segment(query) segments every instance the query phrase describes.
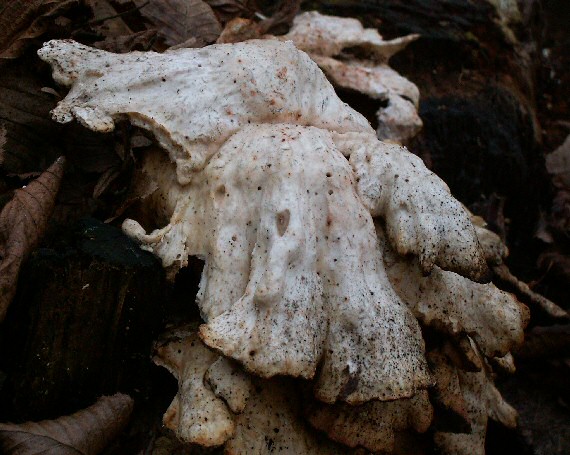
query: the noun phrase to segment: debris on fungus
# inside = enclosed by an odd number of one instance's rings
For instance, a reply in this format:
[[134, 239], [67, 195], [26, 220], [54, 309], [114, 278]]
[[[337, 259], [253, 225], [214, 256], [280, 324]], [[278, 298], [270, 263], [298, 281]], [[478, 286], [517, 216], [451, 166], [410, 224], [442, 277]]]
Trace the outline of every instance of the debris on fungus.
[[[180, 389], [163, 420], [184, 441], [207, 446], [224, 446], [227, 453], [345, 453], [344, 446], [396, 453], [414, 453], [414, 441], [435, 434], [435, 443], [450, 454], [463, 438], [482, 446], [488, 416], [512, 426], [515, 415], [493, 387], [491, 364], [498, 357], [507, 367], [509, 352], [521, 342], [528, 311], [515, 298], [487, 283], [490, 253], [482, 249], [469, 213], [452, 197], [446, 184], [403, 147], [379, 141], [364, 117], [341, 102], [316, 64], [288, 41], [254, 40], [247, 42], [157, 53], [112, 54], [67, 41], [49, 41], [38, 54], [54, 67], [54, 78], [72, 89], [54, 111], [54, 119], [66, 122], [74, 117], [91, 129], [108, 132], [122, 116], [153, 133], [169, 157], [154, 148], [143, 159], [141, 174], [148, 182], [145, 202], [161, 227], [148, 233], [136, 220], [124, 220], [123, 230], [160, 258], [171, 279], [192, 255], [206, 260], [196, 300], [203, 320], [202, 326], [176, 332], [157, 344], [154, 359], [177, 377]], [[374, 33], [365, 31], [366, 43], [344, 41], [327, 51], [332, 55], [350, 45], [361, 45], [384, 62], [406, 39], [384, 45]], [[329, 436], [310, 430], [309, 422]], [[300, 387], [309, 398], [299, 398]]]

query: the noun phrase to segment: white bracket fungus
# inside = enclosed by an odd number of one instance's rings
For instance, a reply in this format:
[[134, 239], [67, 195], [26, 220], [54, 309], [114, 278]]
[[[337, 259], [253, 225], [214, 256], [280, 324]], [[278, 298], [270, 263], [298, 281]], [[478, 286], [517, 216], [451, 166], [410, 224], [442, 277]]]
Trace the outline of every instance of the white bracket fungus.
[[113, 130], [114, 120], [125, 117], [136, 125], [151, 131], [176, 164], [179, 183], [184, 184], [190, 181], [194, 170], [200, 170], [219, 147], [230, 135], [249, 123], [289, 123], [315, 126], [332, 131], [371, 131], [368, 122], [359, 114], [340, 101], [319, 68], [311, 62], [307, 55], [297, 50], [292, 43], [281, 43], [274, 41], [254, 41], [232, 45], [215, 45], [200, 49], [183, 49], [160, 54], [152, 52], [135, 52], [117, 55], [85, 46], [69, 40], [47, 42], [38, 52], [41, 58], [52, 65], [54, 79], [59, 83], [71, 87], [70, 92], [52, 113], [55, 120], [64, 123], [74, 118], [93, 131], [106, 132]]
[[195, 386], [190, 390], [182, 385], [177, 395], [164, 416], [164, 424], [175, 432], [178, 437], [185, 442], [209, 447], [224, 444], [225, 454], [285, 454], [340, 455], [348, 452], [343, 447], [325, 439], [310, 429], [309, 425], [297, 418], [301, 411], [300, 390], [289, 380], [281, 378], [266, 380], [249, 378], [226, 358], [219, 357], [201, 342], [195, 330], [190, 327], [185, 327], [170, 332], [155, 348], [154, 362], [169, 369], [178, 379]]
[[357, 19], [323, 15], [314, 11], [298, 15], [294, 20], [292, 28], [288, 34], [279, 38], [293, 41], [298, 48], [308, 53], [324, 72], [335, 86], [355, 90], [375, 99], [383, 101], [386, 105], [377, 111], [378, 125], [377, 134], [380, 139], [405, 142], [417, 134], [423, 125], [417, 111], [419, 104], [419, 90], [414, 84], [389, 67], [388, 62], [391, 56], [403, 49], [410, 43], [417, 39], [419, 35], [410, 35], [385, 41], [376, 29], [365, 29]]
[[[54, 111], [54, 118], [65, 123], [74, 117], [94, 131], [111, 131], [115, 120], [125, 118], [153, 133], [170, 158], [151, 153], [144, 158], [143, 172], [156, 192], [146, 200], [166, 226], [148, 233], [135, 220], [125, 220], [123, 230], [159, 257], [172, 278], [192, 254], [206, 260], [197, 300], [204, 323], [197, 332], [181, 333], [157, 347], [155, 361], [169, 369], [179, 380], [179, 392], [165, 415], [165, 422], [183, 440], [207, 446], [225, 445], [227, 453], [295, 453], [341, 453], [344, 449], [311, 433], [300, 418], [299, 403], [290, 398], [302, 378], [318, 402], [308, 416], [311, 423], [337, 441], [374, 450], [398, 450], [407, 433], [424, 432], [432, 420], [432, 408], [426, 391], [434, 382], [426, 359], [421, 327], [437, 330], [450, 339], [449, 352], [458, 352], [456, 369], [465, 368], [488, 379], [486, 357], [504, 357], [521, 339], [526, 316], [524, 307], [494, 286], [474, 283], [486, 278], [487, 265], [468, 213], [450, 194], [446, 184], [425, 168], [423, 162], [400, 146], [380, 142], [364, 118], [341, 101], [316, 64], [289, 42], [258, 40], [157, 54], [151, 52], [116, 55], [68, 41], [51, 41], [38, 54], [53, 66], [55, 80], [72, 88]], [[478, 420], [462, 410], [461, 403], [482, 391], [476, 380], [456, 386], [448, 399], [441, 390], [441, 399], [466, 419]], [[367, 31], [367, 44], [373, 52], [389, 57], [376, 35]], [[381, 428], [382, 442], [372, 430], [376, 424]], [[489, 416], [492, 406], [480, 412]], [[339, 422], [351, 423], [340, 430]]]

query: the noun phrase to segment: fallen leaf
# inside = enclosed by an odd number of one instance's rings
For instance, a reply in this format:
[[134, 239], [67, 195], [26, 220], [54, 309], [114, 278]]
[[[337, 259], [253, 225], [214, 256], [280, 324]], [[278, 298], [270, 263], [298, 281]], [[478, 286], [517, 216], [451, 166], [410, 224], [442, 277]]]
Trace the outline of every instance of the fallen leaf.
[[28, 185], [15, 191], [13, 199], [5, 205], [0, 214], [0, 322], [4, 319], [8, 307], [16, 291], [17, 280], [21, 264], [37, 245], [46, 228], [55, 204], [55, 200], [64, 171], [65, 158], [61, 157], [35, 180]]
[[215, 41], [221, 33], [221, 26], [212, 9], [208, 4], [201, 0], [136, 0], [135, 4], [140, 8], [141, 15], [147, 19], [156, 27], [159, 36], [164, 40], [164, 44], [169, 47], [184, 43], [194, 38], [195, 42], [194, 47], [201, 47]]
[[124, 53], [136, 50], [141, 51], [146, 51], [150, 49], [157, 36], [157, 32], [154, 30], [145, 30], [140, 32], [114, 37], [107, 37], [103, 40], [94, 43], [94, 46], [100, 49], [115, 53]]
[[120, 169], [114, 168], [110, 168], [101, 175], [94, 188], [93, 193], [93, 198], [98, 199], [107, 189], [120, 175]]
[[301, 1], [299, 0], [281, 0], [272, 16], [259, 22], [259, 29], [262, 34], [271, 32], [276, 33], [281, 28], [285, 28], [286, 31], [291, 25], [295, 17], [299, 13]]
[[20, 424], [5, 423], [0, 425], [0, 449], [4, 455], [37, 455], [41, 454], [66, 455], [95, 455], [99, 453], [121, 432], [128, 422], [133, 406], [133, 401], [129, 396], [119, 393], [112, 396], [103, 396], [93, 405], [68, 416], [64, 416], [54, 420], [48, 420], [37, 422], [27, 422]]
[[[138, 161], [137, 166], [138, 172], [134, 172], [133, 177], [130, 182], [129, 188], [126, 196], [121, 206], [119, 206], [111, 217], [105, 220], [105, 222], [110, 222], [121, 216], [132, 206], [140, 201], [144, 201], [150, 197], [154, 200], [167, 196], [160, 192], [158, 183], [152, 174], [148, 172], [146, 168], [154, 165], [153, 159], [159, 160], [160, 164], [168, 165], [168, 158], [163, 158], [164, 154], [156, 153], [147, 153], [142, 160]], [[154, 209], [147, 209], [147, 204], [143, 204], [135, 212], [142, 220], [143, 225], [152, 225], [155, 223], [168, 222], [168, 218], [166, 214], [158, 215]], [[148, 204], [151, 207], [157, 207], [156, 203], [152, 202]], [[136, 142], [142, 142], [142, 138], [139, 137]]]
[[224, 24], [235, 18], [252, 12], [248, 5], [248, 0], [204, 0], [213, 10], [219, 21]]
[[0, 59], [9, 59], [19, 57], [23, 52], [27, 44], [30, 40], [39, 36], [47, 30], [50, 18], [60, 13], [78, 0], [28, 0], [26, 1], [4, 1], [0, 8]]
[[93, 29], [97, 31], [107, 38], [114, 38], [120, 36], [131, 35], [133, 32], [123, 20], [120, 16], [115, 8], [106, 0], [86, 0], [86, 4], [91, 9], [94, 18], [89, 23]]
[[49, 113], [54, 106], [57, 100], [53, 95], [41, 90], [45, 83], [36, 72], [30, 70], [30, 61], [24, 57], [18, 60], [4, 61], [0, 74], [0, 135], [5, 143], [0, 149], [0, 164], [4, 173], [9, 174], [23, 174], [40, 171], [47, 168], [63, 152], [57, 145], [57, 139], [61, 139], [61, 127], [50, 120]]

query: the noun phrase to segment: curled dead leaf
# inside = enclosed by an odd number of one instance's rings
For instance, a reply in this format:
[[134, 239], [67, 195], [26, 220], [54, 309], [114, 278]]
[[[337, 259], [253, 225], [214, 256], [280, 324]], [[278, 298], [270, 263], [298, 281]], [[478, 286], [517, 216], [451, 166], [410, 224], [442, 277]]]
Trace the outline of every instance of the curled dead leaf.
[[128, 422], [133, 406], [133, 401], [129, 396], [119, 393], [112, 396], [103, 396], [93, 405], [68, 416], [64, 416], [54, 420], [46, 420], [38, 422], [27, 422], [20, 424], [0, 423], [0, 451], [7, 455], [33, 455], [37, 454], [82, 455], [95, 455], [99, 453], [121, 432]]
[[149, 1], [143, 0], [136, 0], [135, 4], [140, 7], [140, 13], [156, 27], [158, 34], [164, 41], [165, 45], [169, 47], [192, 41], [192, 45], [187, 47], [201, 47], [215, 41], [221, 32], [221, 27], [211, 7], [202, 0], [153, 0]]
[[53, 94], [49, 93], [42, 89], [45, 83], [39, 75], [30, 70], [29, 59], [17, 59], [19, 60], [3, 61], [0, 73], [0, 136], [5, 142], [4, 146], [0, 145], [0, 162], [3, 173], [20, 175], [45, 170], [61, 153], [61, 129], [50, 120], [49, 111], [53, 108], [55, 101]]
[[15, 191], [13, 199], [5, 205], [0, 214], [0, 321], [2, 321], [16, 290], [18, 274], [22, 263], [39, 242], [45, 230], [54, 207], [57, 194], [64, 171], [65, 159], [61, 157], [36, 179], [28, 185]]
[[113, 37], [106, 37], [104, 40], [94, 43], [94, 46], [100, 49], [118, 53], [126, 53], [134, 50], [145, 51], [150, 49], [156, 38], [156, 31], [152, 30], [145, 30], [135, 33]]
[[48, 24], [48, 18], [55, 16], [78, 0], [29, 0], [27, 1], [4, 1], [0, 7], [0, 59], [7, 59], [16, 58], [22, 54], [25, 49], [26, 44], [33, 38], [38, 37], [46, 31]]
[[108, 39], [131, 34], [134, 33], [123, 20], [121, 16], [109, 1], [105, 0], [86, 0], [86, 4], [91, 10], [93, 14], [93, 19], [89, 23], [93, 29]]
[[217, 44], [228, 43], [234, 43], [244, 41], [250, 39], [255, 39], [260, 38], [261, 34], [258, 24], [252, 20], [238, 17], [238, 18], [233, 19], [226, 24], [222, 32], [216, 42]]
[[272, 16], [259, 22], [259, 29], [262, 34], [270, 32], [274, 33], [279, 26], [284, 26], [288, 27], [292, 24], [293, 20], [297, 15], [299, 13], [301, 1], [299, 0], [281, 0]]
[[[250, 12], [245, 5], [241, 11], [236, 11], [233, 17], [226, 15], [223, 21], [225, 25], [223, 30], [216, 43], [233, 43], [260, 38], [265, 34], [269, 32], [278, 32], [282, 29], [286, 29], [290, 27], [293, 20], [299, 11], [300, 5], [300, 1], [296, 0], [282, 0], [278, 5], [271, 17], [265, 18], [259, 22], [257, 22], [251, 18], [251, 14], [246, 18], [236, 16], [241, 12], [244, 13]], [[213, 7], [215, 12], [219, 13], [215, 6], [219, 1], [207, 1]], [[257, 12], [256, 17], [265, 17]], [[227, 3], [223, 0], [220, 2]], [[236, 10], [237, 6], [232, 9]]]
[[218, 18], [224, 24], [229, 21], [252, 11], [248, 6], [248, 0], [204, 0], [211, 7]]
[[144, 7], [149, 3], [142, 3], [138, 6], [120, 13], [117, 10], [108, 0], [86, 0], [86, 3], [92, 11], [94, 19], [87, 23], [92, 29], [103, 37], [103, 39], [94, 43], [95, 47], [112, 52], [123, 53], [135, 50], [146, 51], [150, 49], [157, 37], [157, 30], [143, 30], [134, 32], [125, 21], [124, 17]]

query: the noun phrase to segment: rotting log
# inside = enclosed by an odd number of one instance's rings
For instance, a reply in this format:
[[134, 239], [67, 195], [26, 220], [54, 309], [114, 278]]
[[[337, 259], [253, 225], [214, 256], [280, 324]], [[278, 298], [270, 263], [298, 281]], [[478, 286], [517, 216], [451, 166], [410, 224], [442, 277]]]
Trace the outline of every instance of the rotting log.
[[84, 220], [52, 241], [51, 247], [38, 249], [31, 257], [21, 272], [19, 289], [0, 332], [1, 369], [6, 376], [0, 391], [0, 416], [2, 420], [45, 419], [72, 412], [92, 402], [101, 394], [112, 394], [118, 390], [140, 396], [149, 386], [150, 352], [152, 342], [161, 323], [161, 306], [164, 301], [164, 274], [157, 260], [149, 253], [143, 251], [117, 228], [105, 225], [95, 220]]

